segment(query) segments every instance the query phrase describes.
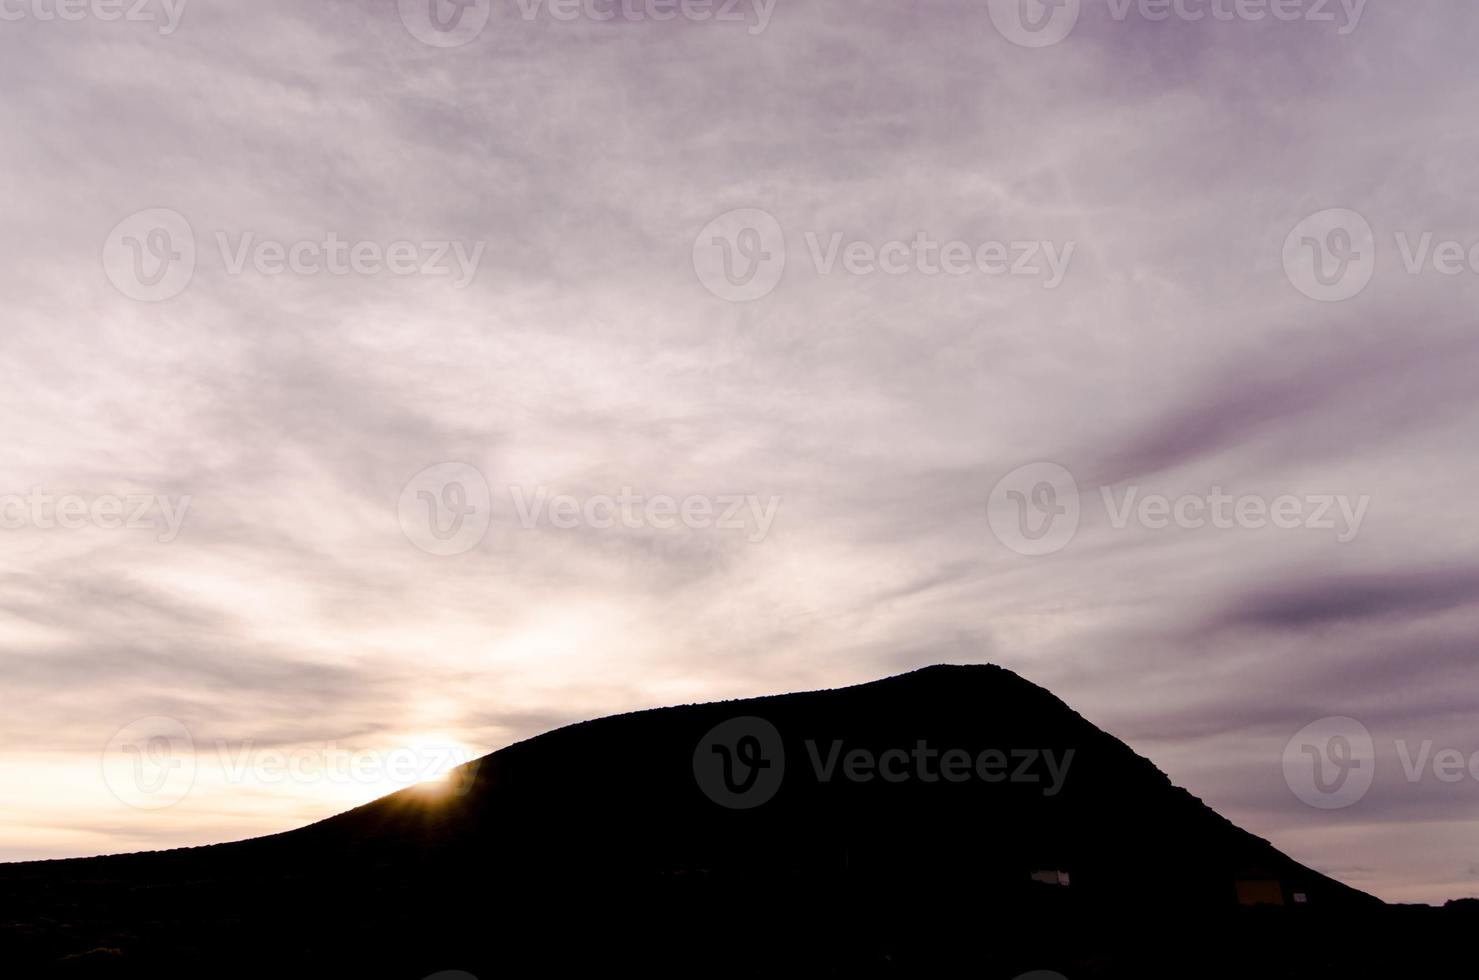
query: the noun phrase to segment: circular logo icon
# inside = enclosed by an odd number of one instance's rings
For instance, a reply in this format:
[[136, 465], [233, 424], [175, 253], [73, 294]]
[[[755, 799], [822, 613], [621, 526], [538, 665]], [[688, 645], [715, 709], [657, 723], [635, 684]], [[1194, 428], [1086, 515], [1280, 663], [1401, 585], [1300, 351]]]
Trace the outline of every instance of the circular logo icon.
[[771, 293], [781, 281], [786, 263], [786, 246], [784, 233], [778, 221], [768, 212], [758, 209], [738, 209], [725, 213], [712, 221], [698, 234], [693, 247], [693, 265], [699, 281], [716, 296], [734, 302], [743, 302], [759, 299]]
[[155, 208], [136, 212], [117, 224], [105, 240], [102, 257], [105, 273], [113, 286], [130, 299], [146, 302], [159, 302], [173, 298], [185, 290], [193, 277], [196, 264], [196, 245], [192, 229], [183, 215], [171, 209]]
[[1077, 482], [1069, 470], [1056, 463], [1038, 462], [1015, 469], [1000, 480], [992, 490], [988, 500], [988, 522], [995, 537], [1012, 551], [1025, 556], [1044, 556], [1061, 551], [1073, 540], [1082, 514]]
[[1029, 48], [1041, 48], [1057, 44], [1066, 39], [1076, 26], [1081, 12], [1081, 0], [987, 0], [990, 19], [1000, 34], [1014, 44]]
[[1338, 716], [1321, 719], [1303, 728], [1287, 743], [1283, 753], [1282, 766], [1287, 785], [1301, 801], [1312, 807], [1324, 810], [1340, 809], [1351, 806], [1363, 798], [1372, 786], [1375, 775], [1375, 745], [1369, 730], [1360, 722], [1348, 717]]
[[398, 0], [399, 13], [404, 26], [417, 39], [431, 46], [449, 48], [465, 45], [480, 35], [488, 23], [491, 12], [491, 0]]
[[104, 781], [114, 796], [126, 805], [141, 809], [164, 809], [177, 803], [189, 793], [195, 781], [196, 764], [193, 739], [183, 724], [175, 719], [162, 716], [150, 716], [133, 721], [119, 730], [105, 746], [102, 758], [102, 770]]
[[714, 802], [729, 809], [751, 809], [762, 805], [774, 797], [784, 777], [784, 750], [779, 732], [769, 721], [749, 716], [729, 720], [715, 727], [698, 743], [693, 756], [694, 774], [699, 787]]
[[410, 479], [400, 494], [398, 505], [399, 522], [405, 535], [417, 548], [434, 555], [451, 556], [466, 553], [479, 545], [488, 531], [491, 521], [491, 490], [482, 473], [467, 463], [449, 462], [427, 467]]
[[1329, 209], [1310, 216], [1296, 225], [1286, 238], [1283, 248], [1283, 264], [1288, 279], [1303, 295], [1322, 302], [1340, 302], [1357, 296], [1368, 286], [1374, 275], [1376, 263], [1375, 235], [1369, 222], [1358, 212], [1345, 209]]

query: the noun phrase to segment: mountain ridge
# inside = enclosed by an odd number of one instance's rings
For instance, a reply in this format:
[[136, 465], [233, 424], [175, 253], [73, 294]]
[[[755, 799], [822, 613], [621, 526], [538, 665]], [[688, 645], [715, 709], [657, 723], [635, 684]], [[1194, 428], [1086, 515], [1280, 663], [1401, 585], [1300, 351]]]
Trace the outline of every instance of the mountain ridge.
[[[417, 977], [460, 963], [495, 970], [595, 963], [607, 948], [676, 973], [696, 962], [717, 975], [763, 975], [766, 962], [851, 964], [861, 975], [890, 963], [969, 965], [1022, 971], [1046, 959], [1087, 977], [1106, 949], [1122, 964], [1139, 962], [1140, 910], [1151, 910], [1181, 941], [1219, 941], [1250, 927], [1290, 938], [1310, 928], [1384, 913], [1384, 902], [1300, 864], [1223, 817], [1122, 741], [1097, 727], [1047, 689], [995, 664], [940, 664], [839, 688], [644, 709], [573, 723], [506, 746], [459, 767], [441, 793], [415, 786], [278, 835], [194, 848], [0, 866], [0, 920], [40, 922], [20, 952], [39, 965], [88, 943], [112, 949], [155, 977], [219, 962], [229, 946], [246, 976], [288, 951], [327, 968], [352, 961], [367, 974]], [[725, 970], [709, 969], [731, 923], [751, 918], [766, 909], [767, 930]], [[216, 919], [279, 929], [246, 957], [211, 923]], [[981, 920], [1009, 923], [1014, 937], [986, 957], [964, 938]], [[441, 962], [411, 938], [433, 933], [460, 958]], [[181, 935], [202, 935], [198, 958], [179, 957]], [[942, 922], [960, 932], [960, 942], [938, 939]]]

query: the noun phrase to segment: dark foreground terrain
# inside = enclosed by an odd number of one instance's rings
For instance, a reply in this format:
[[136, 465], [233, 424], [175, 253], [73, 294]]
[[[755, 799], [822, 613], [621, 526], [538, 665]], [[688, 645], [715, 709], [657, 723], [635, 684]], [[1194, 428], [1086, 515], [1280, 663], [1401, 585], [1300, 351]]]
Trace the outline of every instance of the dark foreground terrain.
[[1152, 765], [1042, 689], [996, 667], [939, 667], [843, 690], [649, 711], [570, 726], [469, 763], [442, 793], [410, 789], [298, 831], [228, 845], [79, 860], [0, 865], [0, 977], [378, 977], [414, 980], [453, 969], [481, 978], [567, 975], [624, 968], [646, 975], [698, 977], [891, 976], [1011, 978], [1047, 969], [1067, 977], [1391, 977], [1473, 974], [1469, 943], [1479, 916], [1463, 902], [1444, 909], [1393, 907], [1301, 866], [1175, 787]]

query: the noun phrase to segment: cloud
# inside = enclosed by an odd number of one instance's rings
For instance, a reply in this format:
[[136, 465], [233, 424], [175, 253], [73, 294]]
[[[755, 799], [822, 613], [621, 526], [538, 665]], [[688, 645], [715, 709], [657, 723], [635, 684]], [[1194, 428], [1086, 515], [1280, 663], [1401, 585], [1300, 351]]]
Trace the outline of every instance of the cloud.
[[[0, 106], [11, 207], [0, 247], [7, 310], [0, 492], [191, 496], [180, 538], [101, 528], [0, 530], [0, 684], [22, 696], [0, 724], [0, 761], [24, 768], [20, 827], [4, 853], [62, 854], [277, 831], [348, 805], [319, 791], [193, 795], [165, 812], [129, 811], [97, 783], [97, 755], [114, 730], [147, 713], [177, 716], [202, 738], [276, 745], [353, 738], [386, 747], [433, 732], [488, 750], [562, 722], [641, 707], [861, 682], [933, 661], [996, 660], [1049, 687], [1249, 827], [1328, 865], [1369, 867], [1360, 884], [1386, 896], [1444, 898], [1462, 877], [1464, 796], [1435, 783], [1374, 798], [1365, 830], [1293, 804], [1277, 768], [1283, 740], [1318, 716], [1353, 713], [1385, 735], [1458, 742], [1474, 581], [1462, 548], [1479, 528], [1472, 511], [1475, 341], [1471, 278], [1406, 274], [1391, 237], [1400, 229], [1463, 238], [1476, 217], [1468, 111], [1478, 12], [1443, 4], [1372, 5], [1349, 37], [1317, 24], [1114, 21], [1093, 5], [1063, 45], [1028, 51], [1000, 38], [981, 3], [784, 3], [758, 36], [739, 25], [526, 20], [506, 3], [472, 44], [434, 49], [404, 31], [392, 3], [192, 5], [173, 36], [131, 22], [8, 23], [0, 34], [0, 80], [21, 95]], [[1098, 487], [1134, 484], [1151, 493], [1369, 494], [1372, 508], [1357, 540], [1342, 545], [1319, 533], [1113, 529], [1096, 507]], [[774, 495], [781, 501], [765, 541], [705, 529], [521, 527], [512, 488], [563, 494]], [[850, 241], [1075, 242], [1061, 287], [1015, 277], [823, 274], [808, 257], [807, 234]], [[232, 272], [217, 239], [322, 243], [331, 232], [345, 241], [484, 244], [475, 278]], [[991, 538], [984, 499], [1002, 474], [1039, 459], [1067, 465], [1085, 492], [1084, 526], [1062, 555], [1025, 560]], [[1364, 294], [1339, 305], [1308, 301], [1280, 268], [1282, 239], [1305, 215], [1336, 205], [1360, 210], [1379, 232], [1378, 272]], [[494, 519], [479, 548], [447, 559], [417, 550], [399, 524], [397, 500], [412, 475], [447, 460], [475, 466], [491, 486]], [[139, 304], [112, 287], [99, 256], [110, 230], [132, 212], [159, 206], [186, 216], [199, 253], [193, 280], [171, 301]], [[788, 262], [773, 294], [743, 305], [715, 298], [694, 275], [694, 237], [718, 214], [762, 207], [784, 228]]]
[[1244, 594], [1222, 619], [1226, 625], [1294, 631], [1365, 620], [1411, 620], [1420, 616], [1479, 604], [1479, 568], [1448, 568], [1352, 576], [1317, 582], [1291, 582], [1275, 592]]

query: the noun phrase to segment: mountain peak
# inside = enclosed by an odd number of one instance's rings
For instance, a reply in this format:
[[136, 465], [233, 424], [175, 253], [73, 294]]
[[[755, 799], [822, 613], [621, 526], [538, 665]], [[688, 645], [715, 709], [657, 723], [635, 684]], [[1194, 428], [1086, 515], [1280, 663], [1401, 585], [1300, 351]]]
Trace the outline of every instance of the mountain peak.
[[[1089, 723], [1047, 690], [998, 665], [941, 663], [852, 687], [641, 711], [576, 724], [521, 742], [463, 766], [441, 794], [414, 787], [285, 835], [208, 848], [10, 868], [11, 887], [31, 906], [57, 894], [168, 893], [179, 907], [246, 921], [240, 882], [251, 880], [276, 900], [311, 882], [353, 948], [373, 948], [375, 936], [400, 929], [445, 935], [447, 921], [461, 922], [470, 943], [497, 932], [496, 959], [514, 948], [540, 964], [572, 935], [601, 933], [614, 946], [654, 922], [686, 924], [651, 941], [636, 962], [683, 934], [693, 942], [677, 959], [696, 962], [732, 940], [730, 923], [752, 921], [756, 909], [788, 909], [773, 921], [801, 923], [860, 899], [880, 926], [859, 931], [854, 941], [869, 948], [911, 915], [932, 938], [944, 916], [959, 916], [962, 936], [1012, 915], [1062, 936], [1065, 915], [1085, 929], [1127, 909], [1160, 909], [1213, 918], [1232, 915], [1251, 898], [1340, 916], [1381, 907], [1380, 902], [1299, 864], [1219, 816], [1118, 740]], [[835, 926], [785, 941], [807, 950], [843, 928]], [[423, 975], [434, 963], [404, 964], [403, 975]], [[554, 933], [547, 942], [525, 942], [543, 928]], [[566, 918], [552, 924], [542, 917], [557, 907]]]

